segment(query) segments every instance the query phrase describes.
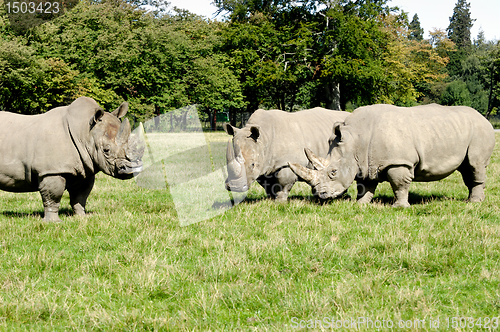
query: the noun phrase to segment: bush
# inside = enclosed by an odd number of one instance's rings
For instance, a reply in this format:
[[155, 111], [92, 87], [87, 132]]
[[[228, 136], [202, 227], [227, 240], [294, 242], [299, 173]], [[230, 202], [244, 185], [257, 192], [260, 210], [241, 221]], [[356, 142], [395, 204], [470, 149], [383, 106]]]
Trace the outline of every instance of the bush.
[[465, 82], [461, 81], [453, 81], [448, 84], [444, 92], [441, 97], [441, 105], [456, 106], [460, 105], [463, 106], [471, 106], [472, 102], [470, 93]]

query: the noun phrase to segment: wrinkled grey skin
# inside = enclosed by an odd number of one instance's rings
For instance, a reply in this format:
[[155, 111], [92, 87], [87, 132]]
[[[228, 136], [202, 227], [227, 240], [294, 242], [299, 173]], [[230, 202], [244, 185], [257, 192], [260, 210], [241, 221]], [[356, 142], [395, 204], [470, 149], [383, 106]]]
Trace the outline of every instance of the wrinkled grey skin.
[[315, 170], [307, 169], [298, 164], [290, 164], [292, 170], [312, 186], [321, 198], [335, 197], [346, 191], [356, 178], [358, 185], [358, 203], [367, 203], [371, 201], [378, 183], [388, 181], [391, 185], [395, 195], [394, 207], [408, 207], [408, 191], [412, 181], [422, 182], [435, 181], [445, 178], [456, 170], [460, 172], [469, 191], [469, 202], [479, 202], [485, 198], [484, 192], [487, 166], [495, 143], [494, 131], [490, 123], [473, 108], [461, 106], [450, 107], [433, 104], [408, 108], [385, 105], [375, 105], [358, 108], [342, 123], [336, 124], [330, 142], [333, 147], [325, 160], [315, 156], [310, 150], [306, 150], [306, 154], [314, 165]]
[[279, 201], [286, 201], [291, 188], [298, 179], [288, 166], [288, 161], [304, 166], [308, 166], [308, 160], [303, 153], [303, 146], [316, 150], [321, 156], [326, 156], [329, 148], [327, 140], [331, 133], [331, 128], [335, 122], [344, 120], [349, 113], [318, 108], [291, 113], [276, 110], [258, 110], [253, 113], [245, 127], [241, 129], [236, 128], [228, 124], [224, 124], [225, 131], [234, 138], [228, 142], [227, 153], [227, 163], [228, 177], [225, 182], [227, 190], [239, 192], [247, 191], [255, 180], [264, 188], [268, 196]]
[[58, 213], [61, 198], [65, 190], [69, 191], [71, 205], [76, 215], [85, 215], [85, 204], [94, 184], [95, 174], [101, 171], [111, 176], [121, 179], [128, 179], [143, 169], [141, 159], [144, 149], [136, 137], [130, 137], [131, 129], [128, 120], [120, 121], [129, 108], [125, 102], [112, 113], [106, 113], [92, 98], [80, 97], [68, 106], [58, 107], [43, 114], [30, 116], [0, 111], [0, 122], [4, 128], [0, 132], [0, 189], [12, 192], [25, 192], [40, 191], [45, 211], [44, 220], [49, 221], [60, 221]]

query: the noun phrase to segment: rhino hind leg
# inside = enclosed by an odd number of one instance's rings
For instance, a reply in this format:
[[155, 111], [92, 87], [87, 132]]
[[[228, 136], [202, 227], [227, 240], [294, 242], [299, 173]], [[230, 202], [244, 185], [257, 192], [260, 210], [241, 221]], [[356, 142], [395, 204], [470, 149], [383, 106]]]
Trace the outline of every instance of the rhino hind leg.
[[412, 173], [408, 167], [404, 166], [395, 166], [387, 169], [387, 178], [394, 192], [395, 196], [395, 201], [392, 207], [409, 207], [410, 205], [408, 201], [409, 189], [411, 183], [413, 179]]
[[66, 186], [66, 180], [64, 177], [57, 175], [50, 175], [52, 176], [47, 176], [42, 179], [39, 184], [39, 190], [42, 197], [44, 208], [44, 221], [61, 221], [58, 215], [60, 203], [63, 194]]
[[70, 197], [70, 205], [72, 206], [74, 213], [78, 216], [85, 216], [85, 208], [87, 199], [93, 187], [95, 180], [95, 176], [91, 176], [93, 177], [88, 178], [83, 182], [68, 185], [68, 190]]
[[465, 184], [469, 190], [468, 202], [480, 202], [485, 199], [484, 188], [485, 190], [486, 171], [486, 167], [485, 163], [479, 163], [474, 165], [470, 162], [468, 156], [458, 169], [462, 176], [463, 180]]

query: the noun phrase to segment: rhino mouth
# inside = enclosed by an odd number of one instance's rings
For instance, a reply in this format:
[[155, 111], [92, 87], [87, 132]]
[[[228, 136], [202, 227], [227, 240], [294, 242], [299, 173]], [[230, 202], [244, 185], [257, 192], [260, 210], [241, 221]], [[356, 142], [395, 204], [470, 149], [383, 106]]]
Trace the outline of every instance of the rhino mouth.
[[245, 184], [242, 186], [234, 185], [230, 183], [226, 182], [225, 184], [226, 186], [226, 190], [234, 192], [245, 192], [249, 189], [247, 184]]
[[137, 162], [132, 162], [120, 165], [118, 168], [118, 175], [122, 176], [126, 176], [131, 175], [129, 176], [134, 176], [143, 171], [143, 166], [142, 161], [135, 161]]

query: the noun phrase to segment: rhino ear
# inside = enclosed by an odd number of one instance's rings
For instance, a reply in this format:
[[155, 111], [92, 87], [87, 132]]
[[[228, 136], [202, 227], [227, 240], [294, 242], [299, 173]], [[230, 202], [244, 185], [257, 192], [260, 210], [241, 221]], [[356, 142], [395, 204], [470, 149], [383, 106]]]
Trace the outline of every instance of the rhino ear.
[[339, 142], [342, 143], [344, 143], [348, 141], [350, 136], [350, 133], [346, 129], [350, 127], [346, 126], [344, 122], [336, 122], [334, 125], [333, 132], [335, 136], [339, 138]]
[[223, 126], [224, 131], [229, 135], [234, 136], [238, 128], [234, 127], [231, 125], [227, 123], [224, 123]]
[[111, 113], [112, 114], [117, 117], [120, 118], [122, 118], [128, 112], [128, 108], [129, 106], [128, 102], [123, 102], [116, 110]]
[[260, 134], [260, 126], [256, 125], [252, 125], [250, 128], [251, 133], [250, 137], [255, 140], [257, 140], [259, 138]]
[[104, 110], [100, 108], [97, 108], [94, 115], [90, 120], [89, 125], [90, 123], [90, 130], [92, 130], [92, 129], [96, 124], [102, 117], [104, 114]]
[[337, 137], [341, 138], [341, 130], [340, 130], [343, 125], [345, 125], [345, 123], [343, 122], [335, 122], [333, 128], [333, 132]]

